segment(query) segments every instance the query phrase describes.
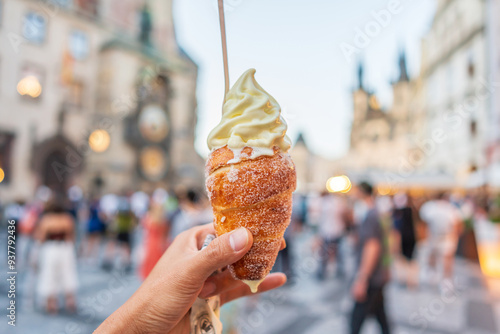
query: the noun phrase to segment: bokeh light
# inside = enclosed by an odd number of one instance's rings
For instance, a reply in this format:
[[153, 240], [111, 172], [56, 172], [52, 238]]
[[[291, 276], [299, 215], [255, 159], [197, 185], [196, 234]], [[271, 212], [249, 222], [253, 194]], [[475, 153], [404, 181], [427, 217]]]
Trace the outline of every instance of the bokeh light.
[[327, 182], [326, 187], [328, 191], [333, 193], [337, 192], [346, 193], [350, 191], [352, 187], [352, 184], [350, 180], [347, 176], [343, 175], [339, 176], [337, 176], [329, 178]]
[[391, 194], [391, 187], [389, 186], [383, 185], [379, 185], [377, 188], [378, 193], [382, 196], [386, 196]]
[[42, 91], [42, 87], [37, 77], [36, 77], [32, 75], [28, 75], [19, 81], [17, 88], [18, 93], [23, 96], [29, 96], [33, 98], [35, 98], [39, 97]]
[[3, 169], [1, 167], [0, 169], [0, 183], [3, 182], [4, 178], [5, 178], [5, 174]]
[[101, 153], [107, 150], [110, 144], [110, 136], [108, 132], [105, 130], [100, 129], [93, 131], [89, 137], [89, 145], [90, 147], [94, 152]]
[[478, 246], [478, 251], [480, 266], [483, 273], [487, 276], [495, 278], [500, 278], [500, 246], [494, 242], [484, 242]]

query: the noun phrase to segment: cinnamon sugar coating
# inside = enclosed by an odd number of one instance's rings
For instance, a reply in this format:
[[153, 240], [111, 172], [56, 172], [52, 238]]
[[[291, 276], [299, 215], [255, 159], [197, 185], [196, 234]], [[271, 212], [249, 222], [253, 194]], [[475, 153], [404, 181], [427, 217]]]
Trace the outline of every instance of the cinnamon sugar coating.
[[282, 152], [275, 146], [273, 156], [260, 156], [254, 159], [250, 159], [252, 148], [246, 147], [241, 154], [240, 161], [233, 163], [227, 163], [234, 158], [233, 152], [225, 146], [213, 152], [208, 159], [206, 166], [207, 179], [206, 184], [208, 195], [213, 208], [214, 216], [214, 226], [218, 236], [244, 226], [252, 233], [254, 240], [253, 246], [245, 256], [229, 268], [234, 277], [241, 280], [256, 280], [264, 278], [270, 271], [276, 259], [284, 232], [290, 221], [292, 206], [292, 193], [296, 187], [296, 176], [295, 167], [289, 155]]

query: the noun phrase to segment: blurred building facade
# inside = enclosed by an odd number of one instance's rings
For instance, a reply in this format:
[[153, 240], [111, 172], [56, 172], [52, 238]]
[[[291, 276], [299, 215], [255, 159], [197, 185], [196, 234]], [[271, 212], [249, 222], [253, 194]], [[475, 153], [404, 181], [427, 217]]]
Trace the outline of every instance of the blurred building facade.
[[492, 92], [492, 98], [489, 107], [490, 120], [489, 125], [489, 144], [486, 158], [488, 166], [487, 170], [488, 172], [486, 181], [498, 189], [500, 186], [500, 98], [500, 0], [488, 0], [486, 5], [488, 49], [487, 54], [489, 80], [489, 84]]
[[0, 166], [5, 172], [5, 179], [0, 185], [3, 199], [29, 198], [37, 186], [46, 185], [57, 191], [63, 191], [75, 184], [90, 192], [116, 192], [139, 189], [149, 191], [159, 186], [172, 188], [179, 184], [198, 184], [203, 181], [203, 161], [194, 150], [194, 135], [196, 123], [196, 92], [197, 66], [176, 43], [173, 25], [171, 0], [89, 0], [46, 2], [27, 0], [0, 0], [0, 38], [3, 46], [0, 52]]
[[454, 177], [461, 185], [465, 185], [472, 174], [485, 167], [489, 132], [489, 119], [488, 106], [492, 97], [488, 81], [489, 79], [487, 56], [486, 17], [486, 1], [480, 0], [463, 1], [455, 0], [438, 0], [437, 9], [430, 29], [422, 42], [422, 63], [421, 72], [423, 84], [423, 98], [425, 102], [426, 121], [424, 128], [424, 137], [427, 147], [425, 154], [425, 170], [441, 171]]
[[310, 148], [303, 133], [300, 133], [295, 141], [290, 153], [296, 167], [297, 177], [297, 192], [304, 194], [311, 192], [318, 192], [324, 189], [326, 180], [331, 176], [333, 171], [332, 162], [319, 155], [315, 154]]

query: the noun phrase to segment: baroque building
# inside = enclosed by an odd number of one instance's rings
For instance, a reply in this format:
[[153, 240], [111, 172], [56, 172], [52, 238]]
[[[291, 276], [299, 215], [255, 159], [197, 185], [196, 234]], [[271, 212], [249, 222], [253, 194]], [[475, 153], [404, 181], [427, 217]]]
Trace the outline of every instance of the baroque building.
[[48, 2], [29, 0], [0, 0], [0, 39], [3, 46], [0, 52], [0, 167], [5, 175], [0, 185], [1, 201], [30, 198], [38, 186], [45, 185], [62, 194], [72, 185], [78, 185], [88, 193], [119, 192], [129, 190], [151, 191], [157, 187], [172, 189], [178, 185], [199, 186], [203, 181], [203, 161], [194, 149], [194, 136], [196, 123], [196, 92], [197, 66], [177, 44], [172, 19], [172, 0], [89, 0]]

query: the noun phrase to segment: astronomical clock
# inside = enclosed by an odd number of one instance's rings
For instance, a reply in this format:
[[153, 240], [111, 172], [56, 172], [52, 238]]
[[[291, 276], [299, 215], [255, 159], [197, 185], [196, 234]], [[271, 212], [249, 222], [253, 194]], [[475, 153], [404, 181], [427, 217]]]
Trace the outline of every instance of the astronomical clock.
[[170, 168], [169, 154], [170, 148], [171, 124], [169, 117], [168, 101], [169, 97], [169, 88], [167, 76], [163, 75], [148, 76], [147, 70], [144, 70], [139, 76], [139, 82], [137, 91], [138, 97], [138, 102], [137, 107], [133, 114], [126, 119], [125, 136], [126, 140], [136, 151], [137, 156], [136, 163], [136, 167], [138, 175], [141, 179], [155, 183], [161, 181], [165, 181], [168, 176]]

